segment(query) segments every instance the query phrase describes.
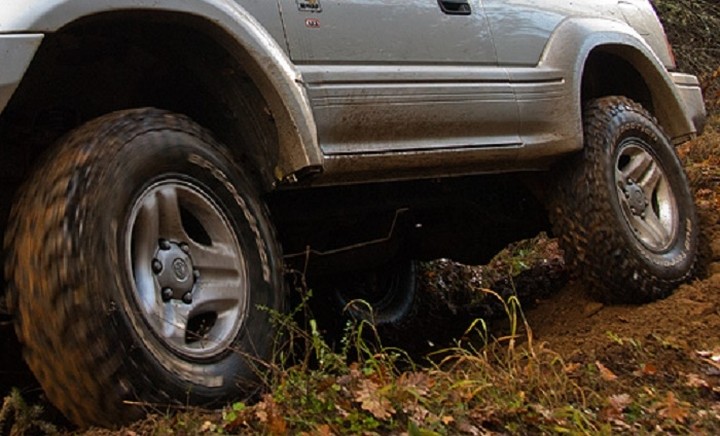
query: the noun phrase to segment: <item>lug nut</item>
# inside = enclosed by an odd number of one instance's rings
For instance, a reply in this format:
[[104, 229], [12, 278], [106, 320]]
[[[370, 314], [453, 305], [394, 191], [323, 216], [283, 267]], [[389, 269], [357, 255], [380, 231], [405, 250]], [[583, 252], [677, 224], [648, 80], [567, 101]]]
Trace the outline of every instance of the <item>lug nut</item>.
[[171, 246], [170, 242], [164, 239], [160, 239], [159, 241], [159, 245], [160, 249], [165, 250], [170, 250], [172, 246]]
[[194, 270], [193, 271], [193, 275], [195, 279], [199, 279], [200, 277], [200, 271], [196, 269]]
[[162, 262], [161, 262], [157, 259], [153, 259], [152, 264], [152, 269], [155, 274], [159, 274], [162, 272], [163, 268]]
[[192, 293], [190, 292], [188, 292], [183, 295], [182, 300], [185, 304], [191, 304], [192, 302]]
[[170, 288], [163, 288], [161, 293], [163, 301], [166, 302], [170, 301], [173, 298], [174, 294], [173, 290]]
[[184, 253], [189, 254], [190, 250], [190, 249], [188, 245], [189, 244], [183, 243], [180, 246], [180, 248]]

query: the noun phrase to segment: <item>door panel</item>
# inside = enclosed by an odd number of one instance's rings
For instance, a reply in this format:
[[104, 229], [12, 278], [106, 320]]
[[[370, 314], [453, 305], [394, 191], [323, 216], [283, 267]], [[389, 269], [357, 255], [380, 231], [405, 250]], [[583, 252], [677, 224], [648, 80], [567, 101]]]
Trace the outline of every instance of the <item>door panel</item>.
[[290, 55], [301, 71], [313, 107], [321, 148], [326, 155], [397, 153], [447, 148], [506, 147], [519, 145], [517, 104], [506, 70], [498, 66], [491, 35], [480, 0], [376, 0], [280, 0]]
[[[491, 36], [479, 2], [470, 0], [471, 14], [466, 16], [445, 14], [437, 0], [318, 0], [314, 1], [292, 0], [280, 0], [292, 59], [298, 63], [408, 63], [444, 63], [451, 64], [474, 63], [495, 63], [495, 54]], [[318, 4], [318, 9], [302, 8], [302, 4]]]

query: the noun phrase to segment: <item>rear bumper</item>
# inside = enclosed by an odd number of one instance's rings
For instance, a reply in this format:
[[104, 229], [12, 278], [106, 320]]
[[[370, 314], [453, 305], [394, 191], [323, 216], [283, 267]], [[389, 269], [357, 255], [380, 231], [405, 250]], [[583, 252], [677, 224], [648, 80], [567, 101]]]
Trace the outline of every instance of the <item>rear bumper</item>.
[[695, 76], [681, 73], [671, 73], [671, 77], [682, 100], [687, 116], [692, 122], [698, 135], [702, 133], [706, 124], [707, 116], [702, 93], [699, 81]]
[[13, 95], [33, 58], [43, 38], [43, 34], [0, 34], [0, 112], [2, 112]]

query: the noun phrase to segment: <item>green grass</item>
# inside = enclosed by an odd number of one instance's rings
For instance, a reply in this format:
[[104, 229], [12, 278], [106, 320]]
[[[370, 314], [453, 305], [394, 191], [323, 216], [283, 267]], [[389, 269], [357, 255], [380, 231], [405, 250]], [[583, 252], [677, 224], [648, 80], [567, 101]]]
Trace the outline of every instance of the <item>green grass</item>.
[[[371, 325], [365, 322], [348, 323], [341, 347], [335, 349], [326, 344], [312, 318], [304, 328], [291, 316], [275, 316], [285, 330], [268, 379], [268, 391], [256, 405], [239, 402], [228, 405], [219, 413], [181, 413], [165, 420], [154, 416], [137, 426], [143, 433], [208, 434], [389, 434], [406, 433], [410, 435], [477, 434], [488, 432], [575, 434], [686, 432], [714, 433], [720, 430], [719, 410], [713, 409], [713, 391], [700, 374], [679, 374], [675, 369], [661, 366], [669, 354], [679, 352], [661, 337], [642, 338], [623, 337], [608, 331], [604, 362], [590, 359], [568, 362], [552, 351], [534, 342], [517, 299], [512, 297], [503, 303], [509, 326], [505, 334], [492, 335], [481, 319], [469, 326], [463, 340], [446, 349], [433, 353], [421, 362], [415, 362], [401, 350], [384, 347]], [[304, 351], [290, 353], [288, 346]]]

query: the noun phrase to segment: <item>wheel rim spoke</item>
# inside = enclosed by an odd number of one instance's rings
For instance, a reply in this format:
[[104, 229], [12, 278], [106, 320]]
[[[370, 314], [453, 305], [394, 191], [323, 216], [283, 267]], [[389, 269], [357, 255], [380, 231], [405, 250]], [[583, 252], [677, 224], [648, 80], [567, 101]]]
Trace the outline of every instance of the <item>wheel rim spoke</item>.
[[646, 197], [649, 199], [653, 198], [653, 196], [659, 183], [660, 183], [664, 176], [662, 169], [655, 162], [651, 162], [651, 164], [642, 178], [638, 183], [641, 187], [645, 193]]
[[199, 244], [191, 240], [188, 244], [192, 253], [193, 259], [193, 263], [197, 269], [203, 273], [210, 273], [214, 271], [223, 271], [228, 273], [232, 272], [237, 273], [237, 265], [238, 259], [234, 249], [229, 244], [219, 243], [215, 243], [210, 246]]
[[180, 210], [180, 205], [178, 199], [178, 193], [175, 187], [170, 186], [156, 191], [156, 198], [158, 206], [159, 226], [160, 237], [167, 239], [181, 240], [185, 240], [189, 239], [183, 225]]
[[157, 321], [158, 325], [158, 330], [164, 338], [173, 343], [180, 345], [184, 344], [186, 335], [189, 318], [189, 306], [176, 302], [158, 307]]
[[638, 180], [642, 178], [650, 166], [654, 165], [654, 162], [651, 156], [643, 150], [639, 152], [627, 153], [626, 156], [630, 157], [630, 161], [621, 171], [624, 177], [625, 182], [631, 179]]
[[193, 313], [199, 313], [204, 311], [223, 312], [234, 309], [240, 302], [240, 288], [239, 277], [236, 275], [231, 278], [221, 279], [221, 278], [204, 283], [201, 278], [193, 303]]
[[637, 220], [639, 227], [639, 232], [644, 235], [648, 242], [655, 245], [662, 245], [669, 241], [671, 236], [658, 218], [654, 213], [648, 213], [644, 219]]

